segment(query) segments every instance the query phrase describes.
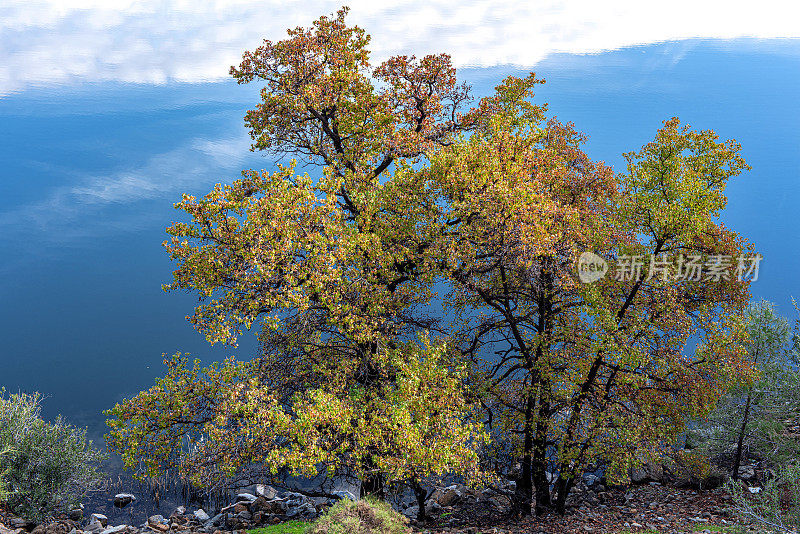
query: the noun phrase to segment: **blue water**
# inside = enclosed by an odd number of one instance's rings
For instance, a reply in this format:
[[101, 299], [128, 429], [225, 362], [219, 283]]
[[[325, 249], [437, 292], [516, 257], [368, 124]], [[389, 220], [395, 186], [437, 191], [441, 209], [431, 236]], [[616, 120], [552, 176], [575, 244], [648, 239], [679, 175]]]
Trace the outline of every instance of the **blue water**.
[[[185, 351], [208, 362], [233, 353], [246, 358], [256, 348], [252, 339], [243, 339], [240, 348], [210, 347], [183, 317], [191, 312], [195, 298], [182, 293], [163, 294], [159, 286], [170, 279], [172, 267], [161, 246], [165, 229], [178, 215], [172, 207], [183, 191], [202, 196], [214, 183], [233, 181], [243, 167], [270, 168], [272, 161], [251, 152], [241, 116], [257, 101], [257, 88], [227, 83], [147, 85], [91, 84], [29, 89], [0, 98], [0, 383], [8, 389], [44, 392], [46, 417], [62, 413], [73, 423], [88, 427], [95, 440], [104, 433], [102, 410], [148, 386], [162, 373], [162, 353]], [[693, 41], [661, 44], [587, 56], [554, 55], [533, 68], [548, 83], [539, 89], [540, 101], [549, 101], [551, 112], [589, 134], [588, 154], [623, 170], [621, 154], [649, 142], [662, 120], [676, 115], [698, 128], [714, 128], [723, 138], [738, 138], [753, 170], [730, 184], [725, 222], [752, 240], [765, 257], [753, 294], [775, 301], [786, 315], [793, 313], [789, 297], [800, 295], [796, 269], [800, 239], [796, 214], [800, 199], [800, 42], [739, 40], [728, 42]], [[461, 77], [473, 84], [477, 95], [486, 94], [507, 74], [524, 74], [527, 69], [497, 67], [489, 69], [461, 69]]]

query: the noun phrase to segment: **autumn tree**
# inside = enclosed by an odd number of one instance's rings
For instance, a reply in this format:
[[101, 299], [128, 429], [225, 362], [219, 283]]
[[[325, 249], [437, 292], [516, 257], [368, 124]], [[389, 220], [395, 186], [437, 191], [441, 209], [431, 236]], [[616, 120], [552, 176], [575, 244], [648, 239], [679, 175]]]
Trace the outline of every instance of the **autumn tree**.
[[[487, 436], [474, 419], [473, 404], [479, 401], [493, 436], [507, 441], [521, 465], [516, 502], [523, 513], [565, 508], [567, 494], [589, 463], [605, 463], [609, 479], [620, 481], [642, 455], [654, 455], [683, 429], [686, 420], [706, 412], [731, 381], [750, 372], [742, 346], [745, 335], [740, 313], [748, 298], [748, 282], [722, 269], [724, 258], [737, 258], [750, 248], [744, 240], [718, 222], [727, 181], [747, 168], [734, 141], [721, 142], [713, 131], [694, 131], [671, 118], [641, 150], [626, 154], [627, 172], [618, 174], [584, 153], [585, 136], [572, 125], [547, 116], [547, 107], [532, 103], [537, 77], [508, 78], [469, 112], [462, 108], [470, 98], [446, 55], [392, 58], [374, 68], [369, 61], [367, 34], [347, 25], [344, 8], [334, 18], [322, 17], [311, 28], [290, 30], [288, 38], [247, 53], [232, 73], [241, 83], [262, 82], [261, 102], [245, 118], [256, 149], [299, 158], [314, 175], [296, 173], [294, 162], [271, 172], [246, 171], [242, 178], [199, 199], [186, 195], [177, 206], [191, 221], [172, 224], [166, 247], [177, 267], [169, 290], [189, 290], [201, 299], [190, 320], [209, 341], [233, 344], [247, 329], [257, 331], [262, 349], [253, 362], [230, 362], [204, 370], [177, 359], [153, 388], [113, 409], [111, 442], [129, 464], [156, 471], [178, 462], [209, 485], [254, 468], [270, 473], [357, 474], [365, 492], [380, 494], [387, 483], [404, 482], [419, 489], [421, 480], [449, 472], [470, 475], [479, 471], [477, 450]], [[584, 284], [577, 275], [575, 259], [586, 251], [612, 265], [607, 277]], [[445, 295], [449, 324], [429, 312], [439, 290]], [[713, 266], [716, 280], [687, 275], [688, 267]], [[193, 453], [176, 460], [174, 453], [188, 436]]]
[[464, 371], [445, 341], [419, 342], [416, 334], [437, 330], [438, 320], [424, 312], [433, 294], [440, 254], [435, 247], [441, 229], [430, 224], [438, 207], [428, 199], [413, 166], [433, 147], [452, 143], [455, 134], [470, 126], [459, 110], [469, 96], [467, 86], [458, 85], [448, 56], [394, 57], [377, 66], [370, 65], [365, 31], [345, 24], [346, 8], [332, 18], [320, 17], [311, 28], [289, 30], [287, 40], [266, 42], [230, 71], [242, 83], [263, 82], [262, 101], [245, 119], [254, 140], [253, 149], [298, 158], [318, 169], [314, 178], [296, 173], [294, 162], [272, 173], [249, 171], [231, 186], [219, 185], [201, 200], [187, 195], [177, 206], [191, 221], [175, 223], [167, 231], [174, 237], [164, 244], [177, 266], [170, 289], [195, 292], [201, 301], [190, 320], [209, 342], [233, 344], [245, 330], [256, 329], [262, 346], [258, 360], [246, 365], [233, 363], [204, 370], [176, 362], [152, 389], [114, 408], [110, 441], [132, 467], [144, 458], [146, 470], [162, 469], [178, 461], [173, 454], [182, 436], [190, 436], [190, 447], [200, 453], [181, 459], [195, 475], [216, 483], [253, 463], [270, 472], [356, 474], [362, 481], [362, 492], [381, 495], [389, 482], [416, 483], [451, 470], [464, 474], [476, 471], [476, 448], [484, 438], [479, 426], [468, 421], [470, 408], [459, 389]]
[[[713, 282], [683, 276], [681, 258], [697, 257], [700, 262], [739, 257], [746, 248], [743, 240], [715, 220], [725, 203], [724, 184], [746, 167], [735, 141], [719, 142], [712, 131], [693, 132], [672, 118], [641, 151], [627, 154], [628, 172], [616, 176], [605, 166], [591, 161], [580, 148], [585, 138], [570, 125], [544, 119], [544, 109], [529, 102], [537, 79], [509, 78], [481, 103], [479, 129], [470, 137], [435, 152], [429, 174], [441, 192], [446, 220], [458, 222], [449, 227], [450, 274], [455, 287], [449, 299], [458, 313], [457, 331], [465, 354], [483, 366], [477, 378], [485, 394], [484, 403], [493, 426], [509, 439], [516, 440], [521, 468], [517, 488], [522, 513], [528, 513], [534, 487], [538, 512], [553, 506], [562, 514], [570, 488], [589, 462], [607, 463], [609, 478], [623, 481], [628, 467], [643, 454], [656, 455], [663, 444], [682, 429], [686, 419], [708, 410], [732, 378], [746, 371], [740, 342], [743, 332], [739, 314], [748, 297], [747, 284], [728, 274]], [[612, 275], [589, 285], [576, 278], [575, 258], [586, 250], [622, 267]], [[625, 274], [625, 258], [658, 260], [665, 264], [657, 276]], [[694, 357], [686, 356], [689, 341], [700, 337], [700, 348]], [[547, 471], [556, 476], [552, 488]]]

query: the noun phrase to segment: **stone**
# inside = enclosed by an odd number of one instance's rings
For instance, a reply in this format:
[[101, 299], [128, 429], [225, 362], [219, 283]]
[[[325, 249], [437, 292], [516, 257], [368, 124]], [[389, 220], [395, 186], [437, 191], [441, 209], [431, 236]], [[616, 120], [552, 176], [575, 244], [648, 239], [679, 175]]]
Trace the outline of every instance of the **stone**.
[[257, 484], [255, 490], [256, 496], [260, 496], [266, 499], [273, 499], [278, 497], [278, 491], [273, 487], [269, 485]]
[[274, 499], [268, 500], [262, 496], [259, 496], [253, 503], [252, 508], [269, 514], [282, 514], [287, 510], [288, 506], [287, 501], [283, 499]]
[[416, 519], [417, 515], [418, 517], [419, 508], [416, 504], [405, 509], [403, 512], [404, 515], [412, 519]]
[[90, 522], [93, 521], [98, 521], [103, 527], [107, 526], [108, 522], [108, 517], [102, 514], [95, 513], [90, 516]]
[[435, 490], [430, 498], [438, 503], [441, 507], [451, 506], [461, 501], [462, 493], [457, 485], [452, 485], [445, 488]]
[[165, 532], [169, 530], [170, 526], [169, 521], [160, 515], [153, 515], [148, 518], [147, 524], [151, 529], [156, 530], [161, 532]]
[[583, 477], [584, 481], [587, 486], [592, 486], [599, 482], [600, 478], [592, 474], [585, 474]]
[[241, 493], [236, 496], [235, 503], [244, 502], [250, 503], [254, 502], [257, 498], [256, 496], [250, 493]]
[[178, 506], [170, 515], [170, 518], [176, 518], [181, 517], [185, 515], [187, 510], [185, 506], [181, 505], [182, 506]]
[[136, 498], [133, 494], [129, 493], [119, 493], [114, 496], [113, 502], [115, 507], [122, 508], [126, 506], [136, 500]]
[[77, 522], [82, 520], [83, 518], [83, 509], [79, 508], [76, 508], [69, 511], [68, 516], [70, 520], [75, 521]]
[[291, 508], [286, 512], [287, 517], [291, 518], [299, 516], [310, 517], [316, 515], [316, 509], [312, 504], [307, 502], [300, 505], [296, 507]]
[[647, 472], [642, 468], [632, 468], [629, 473], [631, 481], [634, 483], [640, 483], [645, 481], [647, 477]]
[[102, 531], [101, 534], [116, 534], [120, 533], [125, 532], [132, 529], [132, 527], [124, 524], [116, 526], [107, 528]]
[[252, 519], [252, 515], [249, 511], [245, 510], [241, 511], [236, 514], [238, 519], [242, 521], [248, 522]]
[[739, 467], [738, 473], [740, 478], [744, 480], [750, 480], [755, 478], [755, 469], [751, 466], [748, 465]]
[[234, 505], [233, 513], [238, 514], [245, 511], [249, 511], [249, 507], [241, 502], [239, 502]]
[[193, 512], [193, 516], [199, 521], [203, 523], [207, 522], [211, 519], [209, 515], [201, 508], [201, 509], [196, 510]]

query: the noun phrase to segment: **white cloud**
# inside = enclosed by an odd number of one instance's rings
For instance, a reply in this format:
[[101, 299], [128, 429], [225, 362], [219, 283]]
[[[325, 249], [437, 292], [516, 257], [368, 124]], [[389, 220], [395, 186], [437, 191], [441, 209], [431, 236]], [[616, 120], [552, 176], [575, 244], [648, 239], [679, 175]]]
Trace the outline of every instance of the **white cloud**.
[[[204, 0], [5, 0], [0, 7], [0, 95], [32, 86], [108, 80], [127, 82], [162, 83], [169, 80], [195, 82], [224, 79], [231, 64], [238, 63], [242, 50], [256, 48], [262, 38], [281, 39], [287, 27], [306, 26], [319, 15], [331, 13], [347, 0]], [[458, 66], [533, 65], [553, 52], [592, 53], [639, 44], [694, 38], [769, 38], [800, 37], [800, 4], [784, 0], [741, 1], [674, 0], [666, 3], [637, 0], [530, 0], [513, 3], [484, 0], [457, 2], [450, 0], [401, 0], [397, 1], [351, 0], [351, 19], [374, 36], [370, 47], [379, 59], [396, 53], [450, 52]]]
[[178, 201], [181, 193], [215, 181], [229, 182], [250, 155], [249, 148], [250, 136], [244, 135], [215, 139], [197, 138], [169, 151], [154, 155], [142, 164], [131, 169], [105, 175], [84, 177], [73, 184], [58, 187], [50, 191], [43, 199], [0, 213], [0, 231], [6, 239], [15, 235], [35, 233], [59, 242], [66, 242], [79, 238], [98, 235], [123, 229], [130, 230], [146, 224], [149, 213], [117, 210], [118, 204], [134, 204], [139, 201], [162, 198]]

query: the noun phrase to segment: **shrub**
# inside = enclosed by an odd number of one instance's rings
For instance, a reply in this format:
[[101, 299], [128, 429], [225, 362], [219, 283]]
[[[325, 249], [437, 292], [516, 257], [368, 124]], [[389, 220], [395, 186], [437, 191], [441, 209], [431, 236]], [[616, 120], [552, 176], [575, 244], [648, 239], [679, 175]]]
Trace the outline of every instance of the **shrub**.
[[308, 534], [407, 534], [412, 531], [408, 526], [408, 519], [394, 510], [385, 502], [368, 499], [353, 501], [343, 499], [331, 508], [309, 528]]
[[92, 442], [86, 439], [86, 430], [77, 428], [65, 423], [60, 416], [52, 424], [41, 419], [41, 398], [39, 394], [13, 394], [7, 397], [4, 390], [0, 389], [0, 449], [10, 449], [0, 460], [0, 472], [6, 471], [5, 481], [9, 509], [28, 519], [39, 521], [74, 504], [99, 482], [101, 475], [97, 469], [106, 455], [92, 447]]
[[[6, 480], [10, 470], [6, 468], [5, 470], [0, 471], [0, 503], [4, 503], [9, 495]], [[5, 456], [11, 453], [12, 449], [7, 447], [0, 451], [0, 461], [4, 455]]]
[[729, 480], [724, 487], [732, 497], [732, 508], [734, 512], [742, 520], [753, 522], [770, 531], [778, 533], [793, 533], [800, 532], [800, 465], [790, 464], [777, 469], [776, 476], [768, 479], [761, 490], [753, 494], [746, 486], [734, 480]]

